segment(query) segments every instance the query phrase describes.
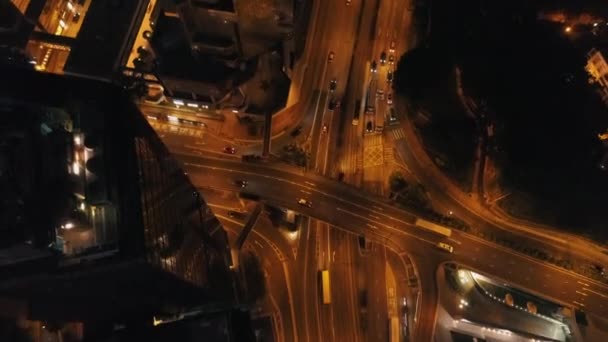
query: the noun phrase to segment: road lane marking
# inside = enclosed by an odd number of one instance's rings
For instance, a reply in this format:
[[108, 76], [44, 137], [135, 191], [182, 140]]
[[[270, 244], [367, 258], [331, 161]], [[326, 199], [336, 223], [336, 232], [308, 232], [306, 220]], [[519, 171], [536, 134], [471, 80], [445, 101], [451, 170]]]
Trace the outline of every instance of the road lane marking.
[[573, 303], [579, 306], [584, 307], [585, 307], [585, 305], [576, 301], [573, 301]]
[[583, 292], [581, 292], [577, 290], [576, 292], [575, 290], [575, 292], [584, 296], [588, 296], [589, 295]]
[[376, 226], [368, 223], [366, 225], [373, 229], [380, 229]]
[[312, 193], [308, 191], [300, 189], [301, 192], [306, 194], [311, 195]]
[[459, 245], [463, 244], [462, 243], [461, 241], [455, 239], [450, 237], [450, 238], [447, 239]]
[[[372, 211], [380, 215], [382, 215], [392, 220], [409, 225], [413, 225], [413, 222], [408, 222], [388, 215], [382, 212], [384, 209], [376, 205], [371, 206], [375, 208], [380, 208], [379, 211], [375, 211], [366, 206], [354, 202], [348, 201], [341, 197], [307, 186], [303, 185], [300, 183], [288, 180], [284, 178], [272, 176], [255, 172], [252, 172], [221, 167], [215, 167], [201, 164], [185, 162], [183, 165], [222, 171], [249, 175], [262, 178], [271, 179], [279, 181], [300, 187], [303, 187], [309, 190], [314, 191], [327, 197], [367, 210]], [[387, 204], [381, 203], [374, 199], [366, 198], [368, 201], [380, 204], [386, 205], [386, 206], [401, 212], [414, 218], [418, 217], [417, 216], [408, 212], [391, 206]], [[209, 157], [208, 159], [211, 159], [222, 162], [230, 162], [230, 160]], [[280, 171], [280, 170], [269, 168], [276, 171]]]
[[385, 210], [381, 207], [374, 205], [372, 207], [381, 211], [383, 211]]
[[587, 288], [583, 288], [583, 291], [586, 291], [600, 296], [604, 298], [608, 298], [608, 296], [604, 294], [597, 292], [593, 290], [591, 290]]
[[586, 287], [590, 286], [589, 285], [589, 284], [579, 281], [576, 282], [578, 283], [585, 286]]
[[308, 181], [304, 181], [304, 183], [305, 183], [312, 186], [316, 186], [317, 185], [313, 183]]
[[256, 240], [254, 240], [254, 243], [259, 246], [259, 247], [263, 249], [264, 248], [262, 244]]
[[375, 215], [369, 214], [369, 216], [376, 219], [381, 219], [379, 217]]
[[[433, 245], [437, 244], [433, 241], [431, 241], [420, 237], [416, 235], [396, 228], [375, 220], [371, 219], [368, 218], [362, 215], [355, 213], [349, 211], [338, 207], [336, 210], [344, 212], [356, 217], [358, 217], [367, 221], [372, 222], [380, 226], [384, 226], [388, 229], [393, 230], [402, 234], [410, 236], [417, 239], [428, 243]], [[371, 224], [367, 223], [368, 226], [371, 226]], [[377, 225], [373, 227], [377, 228]]]

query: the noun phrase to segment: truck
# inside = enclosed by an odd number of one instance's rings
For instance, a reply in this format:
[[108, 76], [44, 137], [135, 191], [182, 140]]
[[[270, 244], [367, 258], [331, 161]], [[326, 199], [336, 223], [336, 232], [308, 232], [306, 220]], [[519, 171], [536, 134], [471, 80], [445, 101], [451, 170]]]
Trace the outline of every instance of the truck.
[[415, 226], [422, 228], [444, 236], [447, 237], [451, 236], [452, 231], [451, 230], [451, 229], [443, 226], [423, 219], [417, 218], [415, 222]]
[[322, 296], [323, 304], [330, 304], [331, 302], [331, 294], [330, 279], [329, 270], [322, 270], [321, 272], [322, 292]]

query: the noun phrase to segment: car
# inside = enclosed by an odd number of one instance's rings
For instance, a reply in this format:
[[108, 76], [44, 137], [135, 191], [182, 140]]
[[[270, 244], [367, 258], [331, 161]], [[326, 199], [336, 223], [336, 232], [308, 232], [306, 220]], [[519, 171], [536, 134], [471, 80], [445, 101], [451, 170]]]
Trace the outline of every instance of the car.
[[327, 133], [328, 129], [328, 127], [325, 123], [322, 128], [322, 132], [323, 134]]
[[373, 125], [372, 121], [368, 121], [366, 125], [366, 132], [369, 133], [373, 132]]
[[299, 198], [301, 199], [298, 199], [298, 204], [305, 207], [310, 208], [312, 207], [312, 202], [303, 198]]
[[390, 65], [393, 65], [394, 63], [394, 55], [390, 54], [388, 60]]
[[330, 51], [328, 55], [328, 61], [329, 63], [333, 62], [335, 55], [333, 51]]
[[395, 51], [396, 46], [396, 42], [394, 40], [390, 42], [389, 51], [390, 53], [394, 53]]
[[333, 97], [328, 104], [328, 109], [331, 111], [335, 110], [335, 109], [340, 107], [341, 104], [340, 101], [336, 100]]
[[386, 63], [387, 55], [385, 51], [384, 51], [381, 53], [380, 60], [381, 65], [384, 65]]
[[398, 124], [398, 120], [395, 111], [393, 107], [390, 107], [389, 112], [389, 125], [391, 125]]
[[240, 187], [243, 188], [247, 187], [248, 183], [246, 180], [236, 180], [235, 182], [235, 186], [236, 185]]
[[330, 84], [329, 88], [330, 92], [334, 92], [336, 90], [337, 86], [337, 81], [336, 79], [332, 79], [330, 82]]
[[302, 126], [297, 126], [291, 133], [290, 135], [295, 138], [296, 137], [300, 135], [302, 131]]
[[391, 83], [393, 81], [394, 77], [394, 75], [393, 71], [389, 71], [387, 74], [387, 82]]
[[377, 89], [377, 98], [380, 100], [384, 100], [384, 94], [385, 96], [384, 90], [380, 89]]
[[453, 253], [454, 247], [446, 243], [442, 242], [439, 242], [437, 245], [438, 248], [444, 251], [451, 253]]
[[223, 149], [224, 154], [225, 153], [230, 154], [235, 154], [236, 152], [236, 148], [231, 146], [228, 146]]
[[377, 64], [375, 60], [373, 60], [371, 64], [371, 72], [373, 73], [377, 72]]
[[386, 99], [387, 97], [387, 104], [391, 105], [393, 102], [392, 93], [388, 93]]

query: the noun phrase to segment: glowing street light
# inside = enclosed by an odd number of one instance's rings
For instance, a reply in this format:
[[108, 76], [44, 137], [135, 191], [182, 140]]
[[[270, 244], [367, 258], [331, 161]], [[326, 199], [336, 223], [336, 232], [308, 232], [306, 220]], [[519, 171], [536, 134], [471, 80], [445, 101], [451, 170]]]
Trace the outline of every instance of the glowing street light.
[[565, 28], [565, 32], [567, 33], [570, 33], [572, 29], [570, 26], [568, 26]]

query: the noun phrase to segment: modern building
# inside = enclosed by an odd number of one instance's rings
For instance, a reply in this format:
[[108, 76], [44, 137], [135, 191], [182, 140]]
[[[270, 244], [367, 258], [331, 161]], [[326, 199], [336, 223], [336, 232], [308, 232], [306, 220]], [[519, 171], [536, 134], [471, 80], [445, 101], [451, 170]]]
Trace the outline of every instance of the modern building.
[[15, 23], [10, 30], [0, 30], [0, 47], [4, 43], [24, 50], [31, 56], [37, 70], [55, 73], [77, 75], [105, 80], [116, 79], [126, 65], [142, 19], [146, 12], [150, 0], [114, 1], [84, 0], [12, 0], [1, 4], [12, 14], [3, 19]]
[[590, 75], [592, 81], [598, 85], [600, 95], [604, 103], [608, 104], [608, 64], [605, 57], [606, 54], [601, 51], [602, 50], [592, 49], [587, 55], [587, 63], [585, 68]]
[[55, 341], [46, 337], [65, 333], [64, 340], [88, 340], [117, 330], [147, 328], [168, 321], [178, 321], [187, 316], [203, 320], [209, 315], [228, 315], [235, 310], [239, 311], [237, 287], [229, 267], [231, 263], [226, 233], [203, 199], [124, 90], [107, 82], [38, 72], [22, 68], [0, 67], [3, 81], [0, 85], [0, 231], [0, 322], [13, 321], [17, 331], [25, 332], [38, 341]]

